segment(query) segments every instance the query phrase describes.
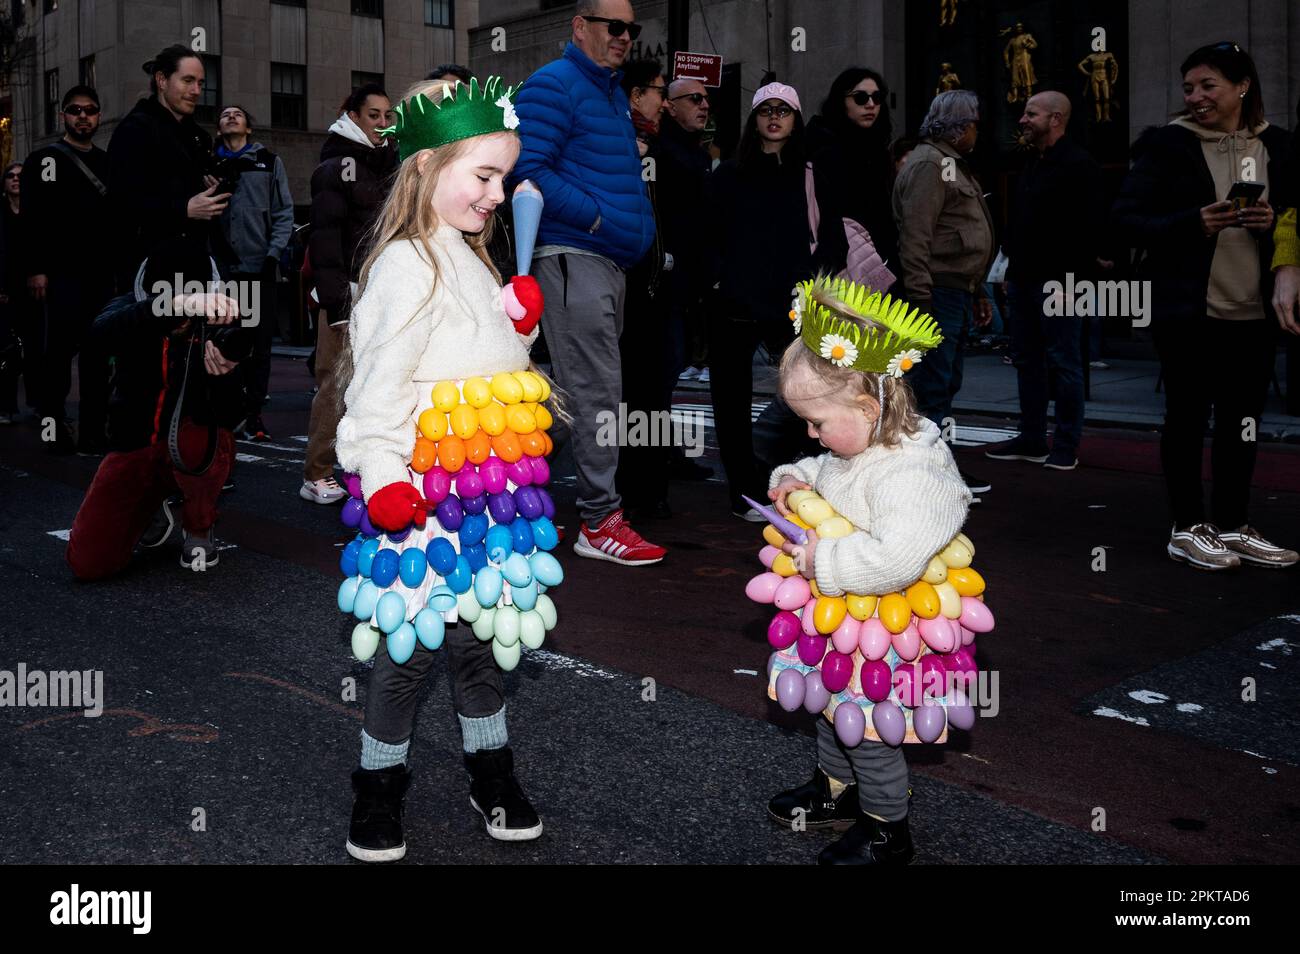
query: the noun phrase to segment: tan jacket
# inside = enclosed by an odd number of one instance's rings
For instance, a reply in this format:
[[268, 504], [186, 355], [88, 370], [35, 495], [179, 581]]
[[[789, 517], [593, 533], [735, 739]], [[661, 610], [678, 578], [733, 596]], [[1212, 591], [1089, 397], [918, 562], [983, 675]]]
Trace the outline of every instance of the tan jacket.
[[979, 185], [961, 154], [951, 144], [926, 140], [909, 154], [895, 183], [892, 199], [894, 215], [899, 231], [899, 257], [909, 302], [919, 307], [928, 306], [934, 285], [978, 293], [995, 254], [992, 220]]

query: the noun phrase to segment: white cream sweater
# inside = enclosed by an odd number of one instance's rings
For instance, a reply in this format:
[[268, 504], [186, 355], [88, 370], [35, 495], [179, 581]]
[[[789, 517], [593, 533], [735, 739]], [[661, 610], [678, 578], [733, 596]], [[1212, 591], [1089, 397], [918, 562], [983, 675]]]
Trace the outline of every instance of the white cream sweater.
[[503, 307], [500, 285], [454, 226], [441, 225], [431, 239], [440, 274], [432, 296], [426, 304], [435, 274], [418, 243], [407, 240], [392, 243], [376, 258], [363, 295], [352, 309], [350, 331], [354, 373], [345, 393], [346, 412], [337, 428], [336, 447], [339, 464], [360, 477], [365, 500], [388, 483], [411, 480], [408, 467], [414, 445], [418, 411], [431, 405], [429, 393], [435, 382], [526, 369], [537, 328], [526, 338], [518, 334]]
[[847, 593], [879, 595], [900, 590], [921, 578], [930, 559], [947, 545], [964, 524], [971, 495], [936, 424], [923, 419], [920, 432], [892, 447], [873, 446], [851, 459], [828, 453], [774, 469], [769, 486], [774, 487], [787, 475], [806, 482], [836, 510], [858, 528], [853, 534], [837, 539], [819, 539], [813, 559], [817, 586], [824, 595], [835, 596]]

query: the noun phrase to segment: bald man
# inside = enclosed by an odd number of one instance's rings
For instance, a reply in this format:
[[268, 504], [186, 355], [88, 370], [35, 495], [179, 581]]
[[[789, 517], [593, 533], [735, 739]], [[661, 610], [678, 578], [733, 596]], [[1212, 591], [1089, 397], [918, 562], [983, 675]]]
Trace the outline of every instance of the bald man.
[[[1069, 288], [1098, 276], [1106, 204], [1098, 163], [1066, 133], [1072, 108], [1069, 99], [1057, 91], [1042, 91], [1029, 98], [1019, 123], [1023, 140], [1032, 147], [1025, 168], [1015, 183], [1004, 248], [1009, 258], [1008, 295], [1012, 310], [1013, 362], [1018, 370], [1021, 417], [1018, 437], [986, 450], [989, 459], [1030, 462], [1058, 472], [1075, 469], [1084, 420], [1084, 392], [1082, 358], [1083, 317], [1064, 315], [1059, 293], [1049, 296], [1049, 282]], [[1055, 398], [1056, 427], [1050, 448], [1046, 438], [1048, 401]]]

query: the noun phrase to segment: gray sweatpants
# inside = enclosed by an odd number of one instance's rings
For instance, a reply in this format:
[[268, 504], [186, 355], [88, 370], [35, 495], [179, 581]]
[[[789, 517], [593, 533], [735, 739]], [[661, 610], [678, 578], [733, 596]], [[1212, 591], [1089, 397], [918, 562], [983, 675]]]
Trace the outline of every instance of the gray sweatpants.
[[908, 813], [908, 769], [902, 748], [868, 740], [851, 749], [842, 745], [829, 721], [819, 716], [817, 723], [818, 762], [822, 770], [830, 777], [846, 784], [856, 780], [859, 791], [859, 804], [862, 811], [893, 821], [902, 820]]
[[616, 440], [603, 447], [597, 443], [601, 411], [609, 411], [618, 421], [618, 406], [622, 398], [622, 374], [619, 342], [624, 322], [625, 273], [606, 258], [582, 254], [562, 253], [535, 259], [533, 270], [546, 301], [542, 323], [552, 361], [552, 377], [562, 390], [573, 421], [568, 430], [577, 472], [577, 508], [582, 519], [593, 526], [621, 507], [621, 499], [614, 485], [620, 449]]

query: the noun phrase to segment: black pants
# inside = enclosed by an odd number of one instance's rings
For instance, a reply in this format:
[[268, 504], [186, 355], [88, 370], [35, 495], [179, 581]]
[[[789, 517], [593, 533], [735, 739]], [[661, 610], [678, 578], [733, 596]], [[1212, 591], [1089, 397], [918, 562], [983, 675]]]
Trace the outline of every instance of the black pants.
[[255, 318], [253, 350], [249, 356], [242, 364], [241, 371], [244, 390], [246, 417], [250, 420], [261, 414], [268, 397], [272, 345], [277, 322], [277, 288], [274, 268], [269, 267], [258, 273], [231, 273], [228, 280], [239, 282], [259, 282], [260, 286], [256, 300], [259, 306]]
[[1220, 529], [1231, 530], [1248, 523], [1249, 492], [1257, 453], [1257, 434], [1275, 359], [1277, 326], [1272, 320], [1228, 321], [1208, 317], [1198, 320], [1157, 322], [1153, 329], [1166, 395], [1166, 417], [1161, 440], [1161, 457], [1173, 524], [1180, 530], [1206, 519], [1201, 476], [1204, 436], [1211, 409], [1215, 412], [1210, 465], [1212, 472], [1211, 519]]
[[66, 416], [66, 401], [71, 389], [71, 371], [73, 359], [77, 357], [79, 393], [78, 436], [80, 441], [95, 444], [105, 441], [109, 392], [109, 354], [90, 333], [92, 325], [113, 293], [112, 276], [83, 274], [75, 276], [49, 275], [44, 306], [44, 345], [37, 411], [42, 416], [63, 420]]
[[22, 343], [17, 353], [10, 353], [4, 370], [0, 375], [0, 413], [15, 413], [18, 409], [17, 396], [18, 378], [24, 379], [25, 404], [34, 411], [39, 406], [44, 377], [45, 333], [42, 304], [31, 299], [26, 289], [21, 287], [10, 292], [8, 304], [0, 305], [0, 337], [12, 341], [2, 329], [6, 329]]
[[[620, 338], [623, 397], [631, 422], [635, 413], [654, 423], [670, 412], [672, 392], [669, 377], [673, 346], [664, 282], [660, 284], [654, 295], [649, 294], [640, 267], [629, 270], [625, 303], [623, 332]], [[625, 507], [648, 507], [667, 499], [671, 447], [660, 445], [623, 446], [620, 450], [616, 484]], [[644, 429], [644, 434], [661, 436], [657, 423]]]
[[370, 682], [364, 722], [365, 733], [380, 741], [395, 745], [411, 737], [418, 697], [425, 678], [439, 653], [447, 654], [454, 706], [457, 713], [468, 718], [481, 718], [495, 714], [504, 706], [504, 693], [500, 673], [492, 653], [492, 641], [479, 641], [469, 626], [462, 622], [447, 627], [444, 645], [436, 652], [430, 652], [417, 643], [415, 653], [406, 664], [399, 666], [392, 661], [382, 643], [375, 656], [375, 663]]

